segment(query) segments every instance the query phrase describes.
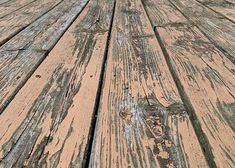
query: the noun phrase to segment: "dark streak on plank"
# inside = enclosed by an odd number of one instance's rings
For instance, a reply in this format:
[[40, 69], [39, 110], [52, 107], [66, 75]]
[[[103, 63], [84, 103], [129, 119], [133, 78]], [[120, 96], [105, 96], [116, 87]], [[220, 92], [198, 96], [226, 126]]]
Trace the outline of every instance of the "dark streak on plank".
[[1, 160], [0, 167], [20, 167], [24, 166], [29, 167], [80, 167], [84, 166], [86, 155], [87, 146], [89, 142], [89, 135], [100, 77], [108, 37], [114, 4], [114, 2], [109, 0], [92, 0], [86, 7], [72, 25], [55, 46], [48, 56], [29, 79], [0, 117], [0, 121], [6, 124], [0, 126], [0, 146], [1, 144], [0, 156]]
[[108, 52], [108, 57], [102, 94], [93, 144], [90, 161], [90, 167], [144, 167], [206, 167], [207, 164], [187, 113], [185, 110], [176, 87], [165, 60], [150, 23], [145, 13], [140, 0], [117, 0], [110, 45]]
[[[175, 9], [173, 5], [168, 1], [164, 0], [152, 1], [154, 0], [144, 0], [143, 2], [146, 7], [147, 7], [146, 9], [149, 16], [151, 16], [151, 22], [154, 27], [163, 27], [169, 25], [169, 26], [173, 24], [176, 25], [186, 24], [190, 24], [190, 22], [182, 15], [180, 11], [176, 10]], [[160, 10], [158, 6], [162, 7], [160, 8]]]
[[173, 0], [175, 1], [170, 0], [170, 1], [178, 10], [182, 12], [183, 15], [194, 23], [204, 34], [204, 35], [208, 37], [215, 46], [219, 49], [235, 64], [235, 49], [234, 51], [235, 45], [235, 24], [219, 14], [202, 5], [198, 2], [194, 0]]
[[26, 6], [35, 1], [37, 0], [12, 0], [10, 1], [9, 1], [5, 3], [0, 6], [0, 18], [2, 18], [7, 15]]
[[9, 103], [18, 91], [23, 85], [46, 56], [47, 54], [74, 20], [84, 7], [88, 0], [72, 0], [68, 2], [64, 1], [49, 12], [40, 18], [10, 40], [1, 47], [0, 48], [0, 90], [1, 88], [0, 97], [0, 114], [4, 109]]
[[6, 16], [2, 18], [0, 18], [0, 45], [4, 44], [4, 43], [16, 34], [25, 28], [31, 23], [41, 16], [48, 12], [48, 11], [52, 9], [61, 2], [63, 1], [61, 0], [38, 0], [34, 2]]
[[220, 14], [230, 20], [230, 21], [235, 23], [235, 3], [229, 1], [223, 0], [197, 0], [197, 1], [214, 11]]
[[[235, 150], [234, 146], [235, 142], [234, 138], [235, 122], [235, 90], [234, 75], [235, 77], [234, 65], [227, 59], [225, 55], [216, 48], [194, 25], [184, 24], [177, 24], [177, 19], [174, 23], [174, 17], [168, 17], [168, 15], [158, 15], [162, 19], [156, 18], [156, 15], [152, 15], [152, 10], [167, 12], [161, 4], [149, 6], [149, 3], [145, 3], [145, 6], [152, 23], [157, 23], [161, 20], [168, 20], [170, 24], [160, 27], [156, 27], [157, 36], [162, 45], [169, 65], [184, 101], [188, 107], [189, 111], [191, 111], [192, 119], [200, 141], [205, 151], [206, 156], [211, 167], [235, 167]], [[171, 5], [166, 1], [161, 2], [165, 5], [171, 6], [171, 10], [178, 10]]]
[[0, 0], [0, 5], [5, 4], [3, 3], [7, 3], [13, 0]]

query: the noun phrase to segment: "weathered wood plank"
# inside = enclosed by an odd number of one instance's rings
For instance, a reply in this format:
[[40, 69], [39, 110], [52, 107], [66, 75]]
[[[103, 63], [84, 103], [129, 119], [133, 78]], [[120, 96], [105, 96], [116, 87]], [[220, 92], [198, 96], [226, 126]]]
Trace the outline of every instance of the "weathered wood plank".
[[[235, 108], [235, 82], [234, 80], [235, 76], [234, 65], [228, 60], [224, 54], [214, 47], [214, 45], [201, 33], [199, 29], [192, 25], [188, 24], [175, 24], [177, 21], [173, 21], [167, 25], [159, 27], [155, 25], [157, 33], [167, 54], [167, 58], [172, 66], [172, 71], [176, 77], [176, 81], [181, 88], [182, 95], [184, 95], [184, 100], [192, 109], [192, 118], [196, 120], [194, 122], [199, 137], [204, 136], [206, 139], [200, 139], [201, 142], [209, 159], [213, 159], [217, 166], [218, 167], [235, 167], [235, 145], [234, 133], [235, 127], [235, 114], [234, 116]], [[154, 10], [153, 6], [149, 6], [147, 2], [145, 4], [148, 14], [153, 24], [156, 19], [148, 10]], [[156, 5], [155, 10], [161, 11], [162, 9], [161, 5]], [[159, 15], [159, 17], [164, 17], [167, 15]], [[178, 10], [173, 7], [172, 5], [172, 10]], [[213, 167], [213, 162], [209, 164]], [[165, 0], [164, 3], [169, 4]]]
[[187, 96], [188, 101], [195, 111], [194, 119], [197, 120], [200, 125], [202, 132], [209, 143], [204, 143], [205, 149], [211, 149], [212, 155], [217, 166], [220, 167], [235, 167], [235, 132], [234, 134], [235, 126], [235, 80], [234, 65], [225, 56], [225, 55], [218, 50], [201, 34], [197, 28], [193, 27], [181, 26], [183, 27], [162, 27], [156, 28], [169, 55], [170, 62], [174, 66], [173, 70], [177, 76], [179, 82], [182, 87], [182, 92], [184, 91]]
[[110, 45], [108, 52], [108, 57], [105, 78], [99, 110], [96, 128], [89, 167], [159, 167], [206, 167], [207, 165], [202, 151], [187, 113], [184, 108], [176, 87], [165, 60], [162, 52], [144, 10], [140, 0], [117, 0]]
[[154, 1], [150, 0], [144, 0], [143, 2], [147, 8], [146, 7], [147, 12], [151, 17], [151, 19], [152, 25], [157, 26], [165, 26], [173, 23], [176, 24], [188, 23], [188, 20], [182, 15], [180, 11], [176, 10], [175, 9], [174, 7], [169, 1], [163, 0]]
[[202, 4], [215, 11], [216, 12], [220, 13], [221, 14], [229, 19], [234, 22], [235, 22], [235, 3], [229, 1], [223, 0], [197, 0], [197, 1], [202, 3]]
[[1, 5], [10, 1], [13, 1], [11, 0], [0, 0], [0, 5]]
[[1, 18], [21, 8], [35, 1], [36, 0], [12, 0], [10, 1], [9, 1], [5, 3], [0, 6], [0, 18]]
[[223, 52], [227, 54], [226, 55], [235, 65], [235, 49], [234, 51], [235, 45], [235, 24], [219, 14], [202, 5], [198, 2], [194, 0], [173, 0], [175, 1], [170, 0], [170, 2], [176, 6], [187, 18], [194, 22], [197, 26], [214, 44], [216, 46]]
[[8, 40], [17, 33], [41, 16], [50, 10], [61, 2], [63, 0], [38, 0], [34, 2], [2, 18], [0, 18], [0, 45], [7, 41]]
[[0, 90], [1, 88], [0, 97], [0, 114], [3, 110], [10, 101], [27, 80], [40, 63], [62, 35], [64, 32], [80, 12], [83, 8], [87, 2], [87, 0], [72, 0], [68, 2], [64, 1], [49, 12], [40, 18], [29, 26], [24, 30], [15, 36], [1, 47], [0, 48]]
[[38, 68], [8, 106], [0, 117], [0, 122], [6, 123], [0, 126], [0, 130], [1, 134], [0, 141], [1, 146], [0, 155], [1, 160], [0, 167], [22, 167], [22, 165], [32, 167], [82, 167], [85, 161], [91, 123], [93, 115], [101, 72], [104, 61], [106, 49], [106, 44], [110, 27], [112, 14], [114, 5], [113, 1], [107, 0], [92, 0], [86, 7], [69, 29], [63, 36], [56, 45], [42, 64]]

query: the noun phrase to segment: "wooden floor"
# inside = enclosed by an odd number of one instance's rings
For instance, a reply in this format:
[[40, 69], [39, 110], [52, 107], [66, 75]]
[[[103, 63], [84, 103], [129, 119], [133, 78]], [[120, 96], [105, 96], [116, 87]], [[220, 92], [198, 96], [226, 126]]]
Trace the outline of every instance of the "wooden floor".
[[235, 168], [235, 0], [229, 0], [47, 0], [0, 0], [0, 168], [43, 167], [53, 167], [64, 168], [68, 167], [115, 168], [196, 167], [203, 168], [208, 167]]

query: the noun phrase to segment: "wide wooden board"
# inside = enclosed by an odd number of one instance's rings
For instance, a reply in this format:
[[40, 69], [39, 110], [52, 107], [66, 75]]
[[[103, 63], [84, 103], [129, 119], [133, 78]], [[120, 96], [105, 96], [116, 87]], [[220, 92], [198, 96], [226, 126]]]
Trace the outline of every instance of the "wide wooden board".
[[172, 4], [168, 1], [164, 0], [156, 0], [158, 1], [150, 0], [143, 0], [142, 2], [146, 7], [145, 9], [147, 13], [150, 17], [151, 18], [150, 20], [152, 24], [154, 27], [159, 26], [157, 27], [166, 26], [172, 24], [181, 24], [183, 23], [188, 24], [189, 22], [181, 13], [180, 11], [176, 10]]
[[90, 163], [90, 168], [99, 167], [166, 167], [206, 167], [207, 165], [201, 148], [196, 136], [188, 115], [185, 110], [174, 82], [160, 47], [153, 30], [144, 10], [140, 0], [117, 0], [116, 5], [112, 32], [105, 75], [96, 128], [91, 154]]
[[67, 29], [84, 7], [88, 0], [72, 0], [68, 2], [64, 1], [57, 6], [49, 12], [33, 23], [21, 32], [12, 38], [0, 48], [0, 90], [1, 88], [0, 97], [0, 114], [3, 110], [8, 104], [23, 85], [46, 56], [58, 40]]
[[99, 83], [104, 62], [108, 35], [110, 28], [113, 9], [114, 5], [113, 1], [107, 0], [92, 0], [72, 25], [59, 41], [42, 64], [37, 69], [24, 86], [15, 97], [0, 117], [0, 122], [5, 124], [0, 124], [0, 148], [0, 167], [20, 167], [24, 166], [28, 167], [82, 167], [86, 162], [86, 156], [89, 143], [90, 132], [96, 101], [96, 97], [99, 90]]
[[1, 45], [27, 26], [41, 16], [50, 10], [61, 2], [63, 0], [38, 0], [34, 2], [2, 18], [0, 18], [0, 45]]
[[218, 167], [235, 167], [235, 155], [234, 157], [235, 149], [235, 132], [234, 134], [235, 126], [235, 80], [234, 65], [227, 59], [225, 55], [218, 50], [211, 44], [207, 40], [198, 30], [197, 28], [193, 27], [191, 28], [186, 26], [184, 27], [173, 27], [157, 28], [157, 29], [169, 56], [170, 61], [173, 67], [173, 70], [177, 76], [179, 84], [182, 86], [181, 90], [186, 96], [185, 101], [187, 98], [189, 106], [193, 108], [192, 112], [193, 118], [200, 126], [195, 126], [200, 128], [198, 134], [204, 134], [206, 141], [202, 140], [207, 151], [206, 152], [210, 158], [214, 157], [214, 161]]
[[225, 0], [199, 0], [197, 1], [202, 3], [202, 4], [215, 11], [229, 19], [230, 21], [235, 22], [235, 3], [233, 2], [232, 2]]
[[186, 17], [190, 20], [193, 21], [196, 26], [212, 41], [214, 45], [218, 48], [235, 64], [235, 49], [234, 51], [235, 45], [235, 23], [232, 22], [223, 16], [217, 13], [196, 1], [194, 0], [170, 0], [170, 2], [176, 6], [184, 15]]
[[22, 8], [35, 1], [36, 0], [13, 0], [9, 1], [3, 4], [0, 4], [0, 18], [1, 18], [15, 11], [20, 9], [21, 8]]
[[8, 2], [8, 1], [12, 1], [10, 0], [0, 0], [0, 5], [1, 5]]
[[[160, 27], [156, 26], [156, 32], [164, 50], [178, 86], [184, 101], [187, 105], [191, 114], [194, 126], [200, 141], [204, 148], [206, 156], [211, 167], [217, 165], [217, 167], [235, 167], [235, 158], [234, 156], [235, 150], [234, 146], [235, 142], [234, 136], [235, 124], [235, 98], [235, 77], [234, 66], [228, 58], [221, 52], [202, 34], [198, 28], [191, 24], [176, 24], [177, 20], [165, 26]], [[153, 23], [156, 22], [156, 16], [153, 16], [152, 13], [148, 12], [149, 16]], [[164, 11], [161, 5], [155, 5], [155, 10]], [[153, 10], [153, 6], [149, 7], [146, 2], [145, 5], [146, 11]], [[166, 15], [159, 15], [163, 20]], [[172, 6], [172, 10], [177, 10], [177, 9]], [[164, 3], [169, 4], [165, 0]]]

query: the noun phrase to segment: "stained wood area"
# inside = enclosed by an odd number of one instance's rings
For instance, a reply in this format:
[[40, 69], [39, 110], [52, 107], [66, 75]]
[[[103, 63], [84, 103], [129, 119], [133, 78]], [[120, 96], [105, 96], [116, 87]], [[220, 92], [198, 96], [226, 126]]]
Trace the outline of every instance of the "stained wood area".
[[[155, 2], [150, 0], [146, 4], [146, 8], [153, 23], [156, 28], [155, 30], [165, 52], [168, 60], [171, 67], [177, 83], [180, 87], [181, 92], [184, 101], [190, 110], [193, 119], [199, 120], [195, 126], [198, 136], [201, 137], [199, 140], [207, 151], [208, 157], [208, 162], [210, 162], [211, 166], [216, 164], [222, 167], [232, 167], [235, 158], [234, 157], [235, 149], [233, 144], [235, 144], [234, 133], [235, 128], [234, 121], [234, 105], [230, 103], [234, 103], [235, 83], [234, 78], [233, 63], [210, 42], [200, 31], [196, 26], [187, 22], [178, 23], [174, 21], [175, 15], [153, 15], [153, 11], [160, 11], [165, 13], [164, 7], [166, 6], [173, 11], [177, 11], [177, 9], [168, 1]], [[161, 20], [165, 20], [169, 21], [163, 26], [157, 26], [161, 24]], [[177, 16], [186, 19], [179, 12]], [[202, 138], [202, 134], [204, 134], [204, 139]]]
[[59, 167], [122, 168], [141, 167], [145, 168], [166, 167], [196, 167], [205, 168], [210, 167], [229, 168], [235, 168], [235, 31], [235, 0], [70, 0], [0, 0], [0, 167], [6, 168], [17, 167]]

